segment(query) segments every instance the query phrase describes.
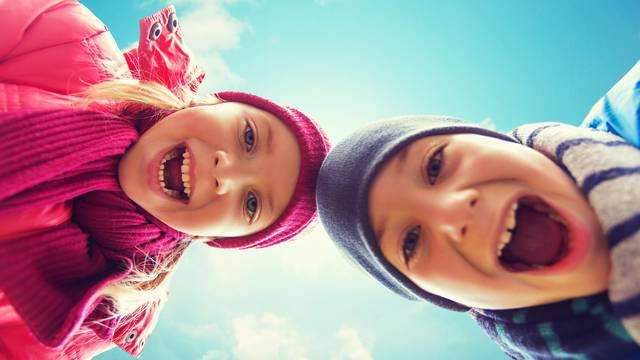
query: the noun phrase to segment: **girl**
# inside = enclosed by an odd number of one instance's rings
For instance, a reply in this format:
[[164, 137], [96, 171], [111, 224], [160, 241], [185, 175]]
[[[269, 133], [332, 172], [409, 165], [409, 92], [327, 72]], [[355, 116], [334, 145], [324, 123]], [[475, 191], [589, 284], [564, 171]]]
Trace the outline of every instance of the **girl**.
[[550, 123], [526, 125], [506, 135], [452, 118], [431, 116], [398, 118], [373, 124], [350, 136], [331, 151], [321, 169], [317, 191], [319, 212], [324, 226], [341, 249], [384, 286], [409, 299], [428, 301], [451, 310], [468, 311], [509, 356], [516, 359], [619, 359], [640, 357], [639, 284], [637, 280], [640, 239], [638, 209], [640, 201], [640, 151], [636, 146], [638, 121], [640, 64], [636, 66], [600, 101], [585, 122], [623, 137], [600, 131]]
[[166, 298], [167, 281], [187, 246], [195, 239], [203, 239], [213, 247], [246, 249], [270, 246], [294, 237], [310, 224], [315, 215], [314, 190], [318, 167], [328, 148], [325, 136], [311, 120], [293, 108], [283, 107], [254, 95], [237, 92], [221, 92], [200, 100], [193, 95], [204, 75], [182, 43], [181, 32], [173, 6], [142, 20], [139, 47], [123, 55], [102, 23], [77, 1], [43, 0], [7, 5], [5, 38], [0, 46], [1, 135], [0, 194], [0, 358], [89, 358], [117, 344], [133, 355], [139, 355]]

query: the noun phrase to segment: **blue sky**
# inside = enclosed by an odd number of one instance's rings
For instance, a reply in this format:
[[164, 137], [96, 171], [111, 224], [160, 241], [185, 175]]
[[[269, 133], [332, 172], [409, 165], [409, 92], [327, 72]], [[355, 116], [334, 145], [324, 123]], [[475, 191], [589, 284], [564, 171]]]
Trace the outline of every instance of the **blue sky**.
[[[237, 90], [252, 92], [299, 108], [320, 122], [334, 142], [367, 122], [389, 116], [424, 113], [447, 114], [508, 130], [525, 122], [544, 121], [580, 122], [594, 102], [640, 58], [640, 1], [505, 1], [249, 0], [174, 0], [189, 45], [209, 69], [202, 91]], [[266, 250], [244, 252], [215, 250], [192, 245], [173, 279], [171, 298], [141, 359], [196, 359], [200, 360], [339, 359], [503, 359], [503, 355], [465, 314], [454, 314], [424, 304], [408, 302], [390, 293], [350, 265], [335, 249], [319, 227], [298, 241]], [[132, 46], [138, 38], [138, 20], [168, 4], [164, 0], [119, 1], [81, 0], [107, 24], [121, 48]], [[129, 359], [121, 350], [113, 350], [98, 359]]]

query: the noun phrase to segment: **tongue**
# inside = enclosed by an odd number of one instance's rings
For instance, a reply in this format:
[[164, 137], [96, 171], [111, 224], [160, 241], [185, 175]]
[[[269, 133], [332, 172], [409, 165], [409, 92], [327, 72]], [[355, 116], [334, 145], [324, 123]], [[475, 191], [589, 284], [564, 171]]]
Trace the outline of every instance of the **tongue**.
[[181, 155], [179, 155], [174, 158], [165, 162], [164, 179], [165, 177], [166, 188], [182, 192], [184, 189], [182, 179], [181, 169], [182, 161], [183, 160]]
[[510, 265], [517, 265], [517, 267], [540, 265], [551, 265], [561, 254], [564, 247], [564, 230], [562, 225], [556, 221], [549, 218], [546, 213], [542, 213], [535, 210], [528, 206], [520, 204], [516, 214], [517, 225], [512, 236], [511, 240], [504, 250], [500, 259]]

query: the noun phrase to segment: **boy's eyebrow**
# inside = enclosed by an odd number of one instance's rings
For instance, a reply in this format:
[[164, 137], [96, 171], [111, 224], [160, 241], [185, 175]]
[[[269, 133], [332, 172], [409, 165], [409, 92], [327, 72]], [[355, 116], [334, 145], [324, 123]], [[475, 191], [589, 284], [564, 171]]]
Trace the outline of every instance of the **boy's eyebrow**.
[[[402, 247], [400, 244], [401, 240], [401, 236], [399, 237], [392, 234], [387, 235], [391, 237], [387, 242], [387, 247], [391, 246], [391, 250], [395, 254], [396, 252], [399, 259], [403, 259], [402, 251]], [[375, 232], [377, 243], [378, 248], [383, 254], [383, 256], [389, 260], [385, 254], [382, 247], [383, 241], [383, 236], [385, 236], [386, 232], [387, 219], [385, 218], [383, 222], [382, 221], [382, 226], [378, 230], [380, 231]]]
[[382, 235], [384, 235], [385, 232], [386, 220], [385, 220], [380, 228], [376, 229], [374, 229], [374, 234], [379, 244], [381, 243]]
[[396, 161], [397, 161], [396, 166], [396, 170], [400, 173], [402, 173], [406, 165], [408, 154], [408, 146], [405, 146], [398, 152], [396, 156], [397, 156]]
[[[399, 152], [395, 154], [392, 158], [395, 163], [393, 166], [398, 173], [402, 174], [406, 165], [408, 154], [408, 150], [409, 146], [404, 146]], [[388, 219], [384, 214], [378, 223], [382, 225], [378, 229], [374, 228], [374, 234], [379, 244], [382, 237], [385, 233], [386, 229], [386, 226]]]
[[379, 222], [375, 222], [378, 224], [382, 224], [377, 228], [373, 228], [374, 234], [379, 244], [382, 237], [385, 233], [386, 229], [387, 217], [383, 215]]

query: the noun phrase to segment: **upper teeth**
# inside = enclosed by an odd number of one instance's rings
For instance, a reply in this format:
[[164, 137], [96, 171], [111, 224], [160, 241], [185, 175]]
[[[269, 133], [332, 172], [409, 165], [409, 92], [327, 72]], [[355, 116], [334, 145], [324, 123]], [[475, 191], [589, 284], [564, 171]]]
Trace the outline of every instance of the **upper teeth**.
[[[512, 206], [507, 216], [505, 227], [500, 237], [497, 247], [497, 254], [499, 258], [502, 254], [503, 250], [506, 246], [511, 241], [512, 235], [515, 229], [516, 225], [516, 212], [519, 206], [517, 202], [512, 205]], [[528, 205], [533, 207], [537, 211], [541, 212], [545, 212], [548, 217], [566, 226], [563, 219], [552, 209], [550, 207], [536, 204]]]
[[[183, 159], [181, 167], [181, 171], [184, 190], [184, 193], [189, 197], [191, 193], [192, 189], [190, 175], [190, 154], [186, 148], [183, 154]], [[161, 161], [160, 167], [158, 173], [158, 178], [161, 186], [164, 192], [171, 195], [180, 195], [174, 190], [166, 188], [166, 182], [164, 177], [164, 173], [165, 165], [166, 161], [173, 159], [178, 155], [178, 150], [173, 150], [166, 154]]]
[[190, 164], [190, 154], [186, 149], [183, 155], [183, 162], [181, 168], [182, 178], [184, 187], [184, 191], [187, 196], [189, 197], [191, 193]]
[[500, 237], [497, 248], [497, 253], [498, 257], [500, 257], [505, 246], [510, 242], [513, 230], [515, 229], [516, 223], [516, 213], [518, 206], [517, 202], [512, 205], [512, 206], [507, 216], [506, 223], [506, 227], [503, 231]]

